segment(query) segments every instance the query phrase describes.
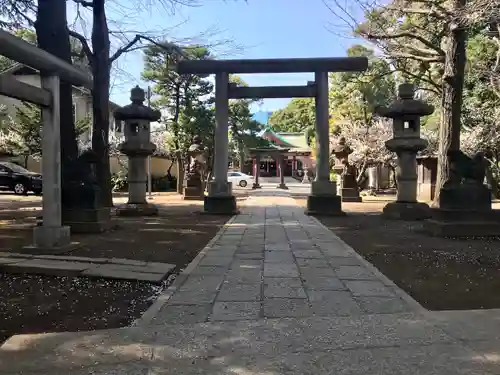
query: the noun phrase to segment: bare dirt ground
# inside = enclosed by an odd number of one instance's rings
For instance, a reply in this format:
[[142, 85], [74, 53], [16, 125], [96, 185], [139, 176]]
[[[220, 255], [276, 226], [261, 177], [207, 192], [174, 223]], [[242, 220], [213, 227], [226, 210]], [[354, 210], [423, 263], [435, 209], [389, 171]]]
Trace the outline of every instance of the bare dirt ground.
[[[163, 287], [151, 283], [114, 280], [57, 277], [34, 275], [0, 274], [0, 342], [15, 334], [63, 331], [75, 331], [122, 327], [128, 325], [140, 316], [154, 301]], [[203, 248], [229, 218], [229, 216], [200, 215], [203, 202], [183, 201], [176, 193], [163, 193], [155, 196], [153, 201], [160, 209], [160, 216], [147, 218], [116, 218], [117, 228], [106, 233], [94, 235], [73, 235], [72, 240], [82, 243], [80, 247], [64, 255], [104, 258], [122, 258], [176, 264], [174, 274], [180, 272]], [[36, 222], [36, 216], [40, 214], [41, 198], [32, 196], [20, 197], [0, 193], [0, 251], [24, 252], [23, 247], [32, 243], [32, 229]], [[123, 195], [114, 199], [117, 204], [127, 202]], [[245, 193], [240, 191], [238, 200], [244, 199]]]
[[[372, 199], [368, 197], [364, 203], [343, 203], [343, 209], [349, 214], [345, 217], [318, 217], [324, 224], [426, 308], [433, 310], [485, 309], [500, 308], [500, 279], [497, 274], [500, 267], [500, 239], [478, 239], [464, 240], [432, 237], [420, 232], [422, 224], [418, 222], [390, 221], [379, 216], [388, 199]], [[297, 203], [305, 206], [305, 200], [298, 198]]]

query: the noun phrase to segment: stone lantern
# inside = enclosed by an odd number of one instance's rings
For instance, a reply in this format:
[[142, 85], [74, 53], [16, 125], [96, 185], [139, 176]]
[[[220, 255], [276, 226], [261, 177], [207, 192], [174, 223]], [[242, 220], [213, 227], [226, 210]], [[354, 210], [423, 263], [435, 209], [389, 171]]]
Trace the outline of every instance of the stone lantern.
[[336, 173], [340, 178], [339, 185], [341, 188], [341, 194], [342, 202], [361, 202], [362, 200], [360, 196], [357, 181], [357, 174], [356, 167], [350, 164], [348, 158], [353, 151], [346, 143], [346, 139], [342, 136], [332, 150], [332, 153], [335, 157], [335, 164], [334, 169]]
[[388, 204], [384, 207], [384, 216], [395, 219], [410, 220], [418, 220], [430, 217], [430, 210], [428, 204], [417, 202], [417, 164], [416, 160], [417, 152], [423, 150], [427, 147], [428, 142], [420, 137], [420, 117], [434, 113], [434, 107], [420, 100], [414, 100], [415, 90], [413, 84], [404, 83], [398, 86], [398, 97], [389, 107], [379, 107], [376, 112], [382, 116], [393, 120], [393, 138], [385, 142], [386, 148], [397, 154], [397, 161], [396, 178], [398, 186], [397, 195], [397, 200]]
[[161, 116], [160, 112], [151, 109], [143, 104], [145, 97], [145, 91], [138, 86], [131, 90], [131, 104], [125, 106], [118, 109], [114, 112], [114, 116], [117, 121], [124, 121], [124, 131], [125, 141], [119, 145], [120, 151], [128, 157], [128, 202], [125, 207], [118, 209], [117, 214], [125, 216], [149, 216], [157, 214], [157, 207], [147, 203], [146, 198], [147, 182], [146, 159], [155, 152], [156, 146], [150, 140], [150, 122], [159, 120]]

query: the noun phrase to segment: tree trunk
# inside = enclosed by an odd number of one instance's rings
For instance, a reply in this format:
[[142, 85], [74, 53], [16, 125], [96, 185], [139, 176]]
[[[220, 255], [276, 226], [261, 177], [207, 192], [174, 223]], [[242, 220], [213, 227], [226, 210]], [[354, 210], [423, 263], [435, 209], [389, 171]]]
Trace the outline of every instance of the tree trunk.
[[109, 33], [105, 11], [105, 0], [93, 0], [93, 21], [92, 36], [93, 58], [92, 64], [93, 84], [92, 97], [93, 119], [92, 146], [93, 150], [100, 161], [96, 166], [96, 172], [97, 182], [102, 191], [102, 200], [101, 204], [105, 207], [112, 207], [113, 203], [112, 198], [110, 165], [109, 154], [109, 93], [110, 71], [110, 61], [109, 57], [110, 49]]
[[168, 168], [166, 174], [167, 177], [170, 178], [172, 177], [171, 173], [172, 167], [173, 169], [174, 162], [175, 161], [171, 160], [171, 163]]
[[239, 150], [239, 161], [238, 159], [239, 167], [239, 171], [242, 172], [243, 172], [243, 170], [245, 162], [245, 154], [244, 150], [243, 145], [240, 145]]
[[[460, 150], [460, 144], [461, 116], [464, 76], [466, 57], [466, 42], [467, 34], [465, 28], [459, 26], [451, 21], [445, 47], [445, 56], [444, 73], [442, 81], [441, 116], [439, 135], [438, 164], [435, 195], [433, 203], [433, 207], [439, 207], [440, 194], [440, 190], [449, 179], [449, 165], [447, 153], [452, 150]], [[465, 5], [466, 0], [452, 0], [452, 12], [456, 12]]]
[[176, 158], [177, 178], [177, 193], [179, 194], [183, 194], [183, 187], [184, 175], [183, 160], [181, 155], [179, 153]]
[[359, 189], [359, 187], [364, 181], [366, 177], [365, 178], [365, 173], [367, 169], [368, 164], [366, 158], [358, 171], [358, 176], [357, 174], [356, 182]]
[[28, 164], [29, 156], [31, 155], [24, 155], [24, 168], [28, 169]]
[[[71, 64], [71, 49], [66, 12], [66, 0], [39, 0], [35, 25], [38, 47], [44, 50]], [[62, 193], [65, 197], [65, 190], [69, 188], [68, 180], [75, 162], [78, 157], [78, 150], [72, 106], [72, 84], [61, 81], [60, 86], [60, 134], [61, 156], [61, 171]], [[64, 199], [62, 209], [66, 208]]]

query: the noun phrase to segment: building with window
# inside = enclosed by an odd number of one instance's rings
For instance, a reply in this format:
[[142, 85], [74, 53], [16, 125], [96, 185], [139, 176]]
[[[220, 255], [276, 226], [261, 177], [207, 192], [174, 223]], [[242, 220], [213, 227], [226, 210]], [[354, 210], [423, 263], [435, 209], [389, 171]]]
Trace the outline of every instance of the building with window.
[[[90, 90], [79, 87], [73, 87], [73, 113], [75, 121], [86, 120], [84, 119], [92, 117], [92, 98]], [[14, 65], [0, 73], [0, 75], [10, 75], [19, 81], [36, 87], [41, 87], [41, 82], [39, 72], [32, 68], [22, 64], [14, 64]], [[0, 95], [0, 105], [4, 105], [6, 108], [6, 114], [15, 121], [16, 113], [16, 107], [19, 107], [23, 105], [21, 100]], [[113, 133], [115, 130], [115, 122], [113, 112], [120, 106], [110, 101], [109, 112], [109, 121], [110, 129]], [[81, 135], [81, 141], [84, 142], [91, 140], [91, 128], [89, 131]]]
[[[270, 142], [271, 146], [275, 146], [282, 149], [289, 149], [284, 155], [284, 176], [299, 176], [300, 172], [307, 168], [315, 168], [315, 162], [313, 158], [311, 149], [307, 143], [306, 133], [302, 132], [274, 132], [269, 126], [260, 133], [260, 136]], [[260, 175], [264, 177], [275, 177], [279, 176], [279, 170], [277, 162], [273, 157], [263, 154], [259, 165], [260, 171]], [[250, 174], [252, 173], [253, 160], [248, 160], [244, 168], [244, 172]]]

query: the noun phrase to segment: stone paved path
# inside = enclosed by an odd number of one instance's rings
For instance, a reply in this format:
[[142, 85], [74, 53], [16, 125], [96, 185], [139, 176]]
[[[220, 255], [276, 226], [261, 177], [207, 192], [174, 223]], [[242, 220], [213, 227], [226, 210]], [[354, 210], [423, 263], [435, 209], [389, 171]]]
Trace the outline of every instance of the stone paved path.
[[413, 308], [394, 292], [394, 288], [386, 285], [370, 270], [366, 268], [354, 251], [350, 249], [336, 236], [313, 218], [305, 215], [292, 198], [276, 196], [253, 196], [248, 199], [242, 213], [223, 229], [221, 237], [214, 243], [185, 281], [174, 293], [153, 319], [155, 323], [191, 323], [249, 319], [321, 316], [350, 316], [363, 314], [411, 312]]
[[497, 311], [482, 313], [429, 313], [424, 310], [315, 219], [307, 216], [286, 193], [261, 191], [250, 196], [241, 214], [233, 218], [133, 328], [85, 333], [68, 333], [48, 335], [20, 335], [9, 340], [0, 350], [0, 367], [2, 374], [150, 374], [225, 374], [229, 375], [328, 374], [357, 374], [500, 374], [499, 316]]

